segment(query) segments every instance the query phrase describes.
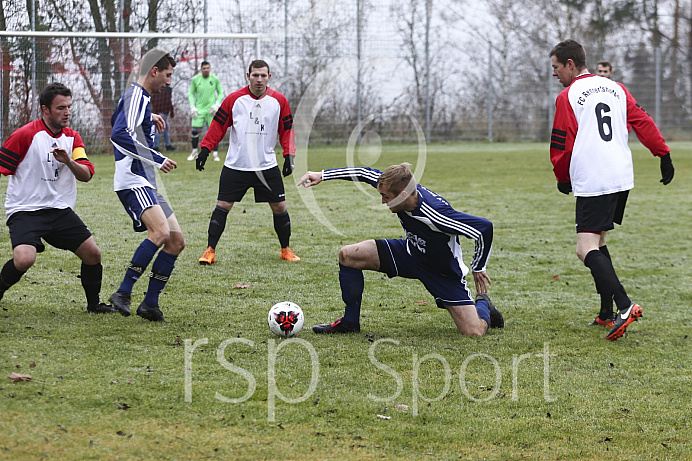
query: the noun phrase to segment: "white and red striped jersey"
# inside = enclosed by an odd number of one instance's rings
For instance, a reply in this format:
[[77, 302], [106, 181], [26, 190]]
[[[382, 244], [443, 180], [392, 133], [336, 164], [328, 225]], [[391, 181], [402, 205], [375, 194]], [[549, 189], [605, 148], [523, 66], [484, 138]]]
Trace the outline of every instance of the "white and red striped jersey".
[[9, 136], [0, 149], [0, 173], [9, 177], [5, 203], [5, 210], [7, 218], [19, 211], [33, 211], [51, 208], [59, 209], [74, 208], [76, 201], [76, 178], [67, 165], [56, 160], [51, 152], [53, 147], [60, 147], [71, 153], [73, 160], [88, 167], [93, 176], [94, 172], [93, 164], [87, 159], [82, 139], [76, 131], [66, 127], [57, 135], [53, 134], [41, 118], [20, 128]]
[[242, 171], [262, 171], [278, 165], [274, 149], [278, 138], [283, 150], [283, 156], [295, 154], [295, 140], [293, 128], [293, 119], [288, 102], [284, 95], [270, 88], [259, 98], [255, 97], [247, 86], [228, 95], [216, 113], [208, 131], [200, 146], [213, 150], [223, 138], [230, 127], [230, 145], [224, 163], [226, 167]]
[[570, 182], [575, 196], [598, 196], [628, 190], [634, 187], [632, 156], [628, 144], [628, 122], [641, 141], [654, 155], [660, 157], [668, 154], [670, 150], [652, 118], [639, 106], [634, 98], [622, 84], [593, 74], [585, 74], [575, 78], [571, 84], [558, 95], [550, 148], [550, 155], [556, 177], [559, 182]]

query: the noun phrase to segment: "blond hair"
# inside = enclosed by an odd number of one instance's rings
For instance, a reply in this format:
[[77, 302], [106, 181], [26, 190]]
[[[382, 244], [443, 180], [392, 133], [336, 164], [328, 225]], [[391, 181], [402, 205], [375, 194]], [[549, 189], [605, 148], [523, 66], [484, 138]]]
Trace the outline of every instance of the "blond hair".
[[376, 185], [378, 188], [383, 187], [393, 194], [398, 195], [405, 189], [411, 196], [416, 189], [417, 185], [416, 180], [410, 168], [411, 164], [405, 162], [398, 165], [393, 165], [386, 169], [378, 179]]

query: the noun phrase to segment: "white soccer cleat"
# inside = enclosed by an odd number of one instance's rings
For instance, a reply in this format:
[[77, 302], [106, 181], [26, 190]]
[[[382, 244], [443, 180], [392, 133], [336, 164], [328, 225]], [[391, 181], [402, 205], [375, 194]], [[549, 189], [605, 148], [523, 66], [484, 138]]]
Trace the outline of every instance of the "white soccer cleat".
[[192, 161], [196, 159], [198, 154], [198, 150], [197, 148], [193, 148], [191, 153], [188, 157], [187, 159], [188, 161]]
[[218, 151], [213, 151], [213, 157], [214, 161], [220, 161], [219, 154], [218, 156]]

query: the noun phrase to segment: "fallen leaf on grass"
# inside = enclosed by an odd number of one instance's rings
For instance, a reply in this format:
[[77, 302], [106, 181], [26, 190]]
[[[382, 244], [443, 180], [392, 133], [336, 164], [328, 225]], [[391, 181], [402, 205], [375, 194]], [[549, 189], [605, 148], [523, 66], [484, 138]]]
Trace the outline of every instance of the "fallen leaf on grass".
[[419, 300], [414, 302], [416, 303], [415, 304], [420, 306], [424, 306], [428, 304], [427, 301]]
[[551, 278], [554, 280], [558, 280], [560, 276], [558, 275], [556, 275]]
[[251, 287], [253, 285], [249, 284], [244, 284], [238, 283], [232, 288], [237, 289], [246, 289]]
[[404, 404], [398, 404], [393, 408], [400, 410], [408, 410], [409, 408], [409, 406]]
[[9, 376], [10, 379], [16, 382], [21, 381], [28, 381], [32, 379], [31, 375], [26, 375], [12, 372]]
[[36, 367], [36, 363], [35, 362], [31, 362], [29, 365], [30, 368], [32, 368]]
[[130, 408], [131, 408], [131, 406], [125, 403], [121, 404], [120, 403], [116, 403], [115, 405], [117, 409], [122, 410], [126, 410]]

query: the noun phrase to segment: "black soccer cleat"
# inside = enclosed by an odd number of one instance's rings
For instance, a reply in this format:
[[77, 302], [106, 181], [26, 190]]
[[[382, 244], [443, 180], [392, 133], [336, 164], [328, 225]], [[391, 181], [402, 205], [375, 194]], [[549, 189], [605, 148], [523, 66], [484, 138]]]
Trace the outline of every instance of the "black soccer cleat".
[[490, 314], [490, 319], [489, 328], [504, 328], [504, 320], [502, 314], [495, 306], [486, 293], [476, 295], [476, 302], [480, 299], [484, 300], [487, 302]]
[[354, 326], [345, 324], [343, 321], [343, 316], [332, 323], [323, 324], [319, 324], [312, 327], [313, 332], [319, 334], [349, 333], [355, 333], [360, 332], [360, 326], [358, 325]]
[[141, 317], [147, 320], [152, 321], [168, 322], [164, 317], [161, 311], [158, 306], [150, 306], [143, 302], [142, 302], [137, 309], [136, 314]]
[[606, 337], [607, 340], [614, 341], [623, 336], [628, 326], [642, 316], [643, 312], [642, 308], [637, 303], [631, 303], [628, 309], [622, 310], [618, 313], [613, 327]]
[[87, 311], [90, 313], [99, 314], [110, 313], [114, 313], [119, 312], [112, 306], [101, 302], [97, 305], [92, 307], [88, 306], [87, 307]]
[[116, 310], [122, 315], [127, 317], [127, 316], [131, 315], [130, 308], [130, 300], [131, 296], [130, 293], [122, 292], [116, 292], [109, 297], [109, 301]]

